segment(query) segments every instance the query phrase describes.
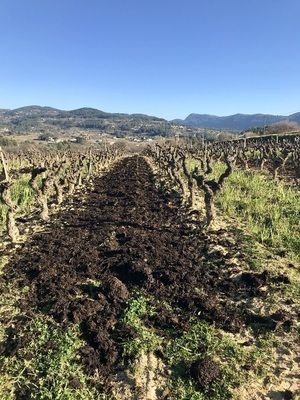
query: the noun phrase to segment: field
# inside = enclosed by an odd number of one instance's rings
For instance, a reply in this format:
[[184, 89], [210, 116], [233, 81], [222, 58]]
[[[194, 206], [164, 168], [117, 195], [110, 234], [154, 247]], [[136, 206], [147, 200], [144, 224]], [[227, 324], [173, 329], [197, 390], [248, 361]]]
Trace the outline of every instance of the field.
[[[1, 293], [0, 306], [1, 329], [0, 334], [0, 391], [3, 399], [152, 399], [192, 399], [196, 400], [233, 399], [300, 399], [299, 293], [300, 211], [299, 188], [291, 183], [291, 178], [272, 180], [270, 171], [263, 173], [252, 168], [244, 172], [235, 166], [218, 192], [213, 206], [214, 217], [210, 224], [206, 198], [199, 189], [189, 193], [187, 181], [195, 165], [188, 159], [189, 171], [186, 176], [169, 162], [170, 169], [164, 174], [162, 163], [156, 164], [149, 152], [142, 155], [124, 155], [113, 160], [105, 171], [94, 175], [50, 213], [50, 219], [38, 222], [36, 212], [15, 219], [23, 223], [18, 239], [14, 242], [3, 237], [0, 284]], [[216, 177], [223, 173], [230, 160], [229, 155], [227, 161], [219, 160], [209, 172], [210, 181], [219, 183]], [[187, 205], [189, 195], [193, 194], [193, 207]], [[199, 183], [201, 175], [194, 173], [194, 179]], [[173, 172], [175, 180], [168, 179]], [[183, 193], [177, 188], [183, 186]]]

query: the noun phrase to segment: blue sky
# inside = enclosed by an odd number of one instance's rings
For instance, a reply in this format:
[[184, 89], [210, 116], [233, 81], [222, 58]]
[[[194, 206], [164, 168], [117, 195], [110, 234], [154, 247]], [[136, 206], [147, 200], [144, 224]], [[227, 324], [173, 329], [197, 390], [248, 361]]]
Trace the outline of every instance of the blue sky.
[[83, 107], [92, 107], [109, 112], [143, 113], [168, 119], [185, 118], [189, 113], [213, 114], [222, 116], [238, 113], [289, 114], [300, 111], [300, 0], [79, 0], [0, 0], [0, 108], [15, 108], [27, 105], [50, 106], [67, 110]]

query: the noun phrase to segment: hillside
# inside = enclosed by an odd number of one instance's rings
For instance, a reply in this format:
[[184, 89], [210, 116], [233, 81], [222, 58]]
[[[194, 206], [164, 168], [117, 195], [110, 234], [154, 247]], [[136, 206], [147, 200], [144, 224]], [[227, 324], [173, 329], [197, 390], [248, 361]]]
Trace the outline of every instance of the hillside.
[[38, 133], [44, 133], [48, 132], [55, 133], [62, 133], [70, 129], [84, 129], [108, 130], [116, 125], [120, 131], [128, 131], [137, 130], [141, 123], [151, 123], [159, 125], [164, 125], [168, 122], [156, 117], [152, 117], [145, 115], [133, 114], [133, 115], [114, 113], [114, 114], [105, 112], [91, 108], [82, 108], [69, 111], [61, 110], [49, 107], [33, 106], [24, 107], [12, 110], [0, 109], [0, 129], [4, 132], [15, 134], [21, 134], [33, 132]]

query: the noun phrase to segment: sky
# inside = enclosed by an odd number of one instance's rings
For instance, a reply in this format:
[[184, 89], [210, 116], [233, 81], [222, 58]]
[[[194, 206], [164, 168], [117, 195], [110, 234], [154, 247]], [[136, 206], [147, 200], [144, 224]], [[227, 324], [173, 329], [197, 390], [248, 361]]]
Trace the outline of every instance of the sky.
[[48, 106], [68, 110], [84, 107], [92, 107], [106, 112], [141, 113], [171, 120], [177, 118], [185, 119], [190, 113], [209, 114], [224, 116], [239, 113], [251, 114], [255, 113], [287, 115], [300, 111], [300, 0], [20, 0], [0, 0], [0, 108], [11, 109], [31, 105]]

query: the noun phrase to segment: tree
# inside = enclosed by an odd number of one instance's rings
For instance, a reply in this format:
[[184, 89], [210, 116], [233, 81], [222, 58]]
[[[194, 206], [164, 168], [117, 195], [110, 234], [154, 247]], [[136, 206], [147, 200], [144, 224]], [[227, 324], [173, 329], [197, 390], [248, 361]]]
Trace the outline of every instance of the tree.
[[291, 121], [281, 121], [272, 124], [266, 127], [266, 134], [277, 134], [284, 133], [288, 132], [299, 131], [299, 124], [298, 126], [297, 122]]

